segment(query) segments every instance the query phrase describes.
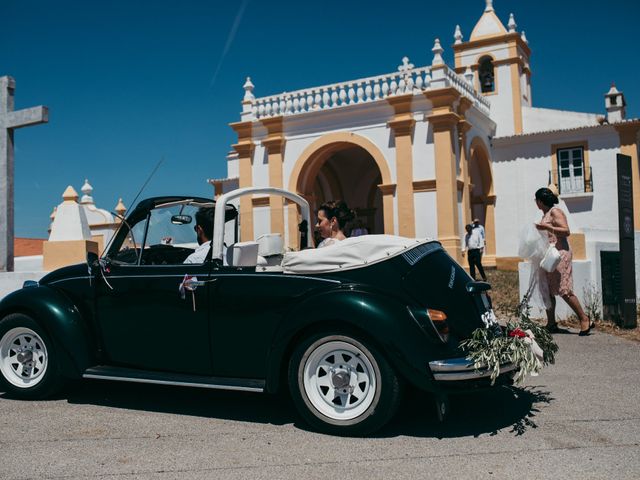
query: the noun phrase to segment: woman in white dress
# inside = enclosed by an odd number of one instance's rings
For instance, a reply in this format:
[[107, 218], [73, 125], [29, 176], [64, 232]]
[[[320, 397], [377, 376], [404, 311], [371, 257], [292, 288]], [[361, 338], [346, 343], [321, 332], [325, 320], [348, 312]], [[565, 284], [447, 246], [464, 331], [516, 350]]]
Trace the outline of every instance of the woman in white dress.
[[317, 214], [317, 221], [316, 228], [323, 240], [316, 246], [319, 248], [333, 245], [347, 238], [344, 232], [346, 226], [354, 217], [354, 213], [349, 209], [344, 201], [331, 201], [323, 203], [318, 209]]

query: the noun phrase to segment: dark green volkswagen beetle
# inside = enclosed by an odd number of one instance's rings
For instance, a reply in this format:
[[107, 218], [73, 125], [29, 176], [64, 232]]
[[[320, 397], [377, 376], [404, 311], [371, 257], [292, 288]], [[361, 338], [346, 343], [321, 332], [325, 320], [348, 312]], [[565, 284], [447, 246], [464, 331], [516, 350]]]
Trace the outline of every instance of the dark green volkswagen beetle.
[[[248, 188], [227, 193], [214, 202], [206, 198], [173, 197], [153, 198], [142, 201], [129, 215], [102, 258], [88, 258], [88, 263], [59, 269], [13, 293], [0, 302], [0, 372], [4, 390], [23, 398], [43, 398], [60, 389], [65, 379], [88, 378], [274, 393], [287, 386], [301, 415], [318, 430], [358, 436], [379, 429], [393, 416], [400, 402], [403, 385], [408, 384], [435, 393], [440, 416], [445, 413], [447, 394], [455, 390], [488, 386], [489, 372], [474, 370], [457, 346], [477, 328], [490, 328], [495, 321], [486, 290], [489, 285], [473, 281], [437, 242], [384, 235], [355, 236], [328, 248], [285, 252], [279, 235], [266, 235], [253, 242], [236, 242], [239, 219], [231, 200], [257, 193], [282, 195], [300, 206], [304, 236], [311, 236], [309, 204], [296, 194], [272, 188]], [[204, 263], [183, 263], [196, 248], [193, 219], [200, 208], [215, 207], [212, 242]], [[506, 365], [500, 380], [508, 382], [514, 368]]]

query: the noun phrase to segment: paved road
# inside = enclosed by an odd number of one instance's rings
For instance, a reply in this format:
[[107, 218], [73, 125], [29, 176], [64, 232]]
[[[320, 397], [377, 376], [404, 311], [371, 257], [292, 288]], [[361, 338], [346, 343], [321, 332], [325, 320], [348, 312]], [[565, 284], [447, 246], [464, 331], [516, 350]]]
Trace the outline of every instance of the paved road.
[[82, 382], [56, 400], [36, 402], [14, 401], [0, 393], [0, 477], [13, 479], [50, 478], [234, 479], [239, 478], [315, 479], [474, 478], [590, 479], [595, 478], [640, 479], [640, 344], [599, 333], [585, 339], [572, 335], [557, 335], [560, 351], [556, 364], [528, 381], [527, 388], [456, 397], [452, 402], [452, 416], [446, 424], [438, 424], [428, 397], [416, 393], [407, 399], [398, 418], [374, 438], [360, 439], [330, 437], [307, 431], [288, 401], [268, 396], [104, 382]]

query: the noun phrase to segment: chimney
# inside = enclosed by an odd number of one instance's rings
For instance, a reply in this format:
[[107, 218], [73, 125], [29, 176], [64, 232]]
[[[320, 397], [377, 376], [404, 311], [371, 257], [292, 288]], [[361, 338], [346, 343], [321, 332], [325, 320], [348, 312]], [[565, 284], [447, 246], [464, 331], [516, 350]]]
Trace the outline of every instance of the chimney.
[[614, 82], [609, 90], [605, 95], [606, 119], [608, 123], [615, 123], [624, 120], [626, 115], [626, 104], [623, 92], [618, 91]]

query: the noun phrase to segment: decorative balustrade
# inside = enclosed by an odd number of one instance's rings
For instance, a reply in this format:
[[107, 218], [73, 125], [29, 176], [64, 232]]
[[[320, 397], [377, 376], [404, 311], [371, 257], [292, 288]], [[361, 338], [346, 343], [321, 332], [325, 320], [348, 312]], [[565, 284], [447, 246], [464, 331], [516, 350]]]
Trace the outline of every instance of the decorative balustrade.
[[453, 71], [447, 68], [445, 72], [447, 79], [451, 82], [452, 86], [458, 90], [463, 95], [473, 102], [474, 106], [488, 115], [490, 108], [490, 103], [487, 99], [476, 92], [472, 84], [471, 84], [463, 77], [457, 74]]
[[[322, 110], [339, 108], [353, 105], [379, 101], [390, 97], [409, 93], [418, 94], [432, 87], [431, 66], [413, 68], [406, 57], [397, 72], [318, 87], [309, 88], [260, 98], [250, 98], [251, 104], [251, 111], [253, 118], [260, 119], [283, 115], [292, 115]], [[463, 95], [470, 99], [476, 107], [488, 114], [489, 108], [489, 102], [474, 92], [473, 87], [455, 73], [444, 66], [445, 82], [455, 88]]]

